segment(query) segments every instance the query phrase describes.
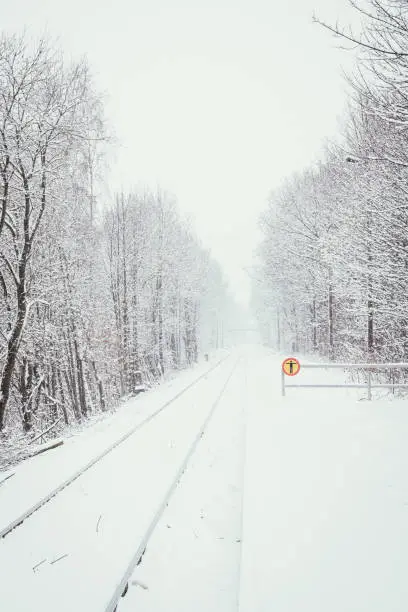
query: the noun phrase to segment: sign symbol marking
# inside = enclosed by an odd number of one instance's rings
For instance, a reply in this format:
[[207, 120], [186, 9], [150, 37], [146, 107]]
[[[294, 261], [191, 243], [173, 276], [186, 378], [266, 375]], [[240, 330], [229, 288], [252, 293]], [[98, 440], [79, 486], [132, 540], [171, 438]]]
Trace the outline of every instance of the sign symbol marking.
[[294, 376], [298, 374], [300, 370], [300, 364], [299, 362], [296, 358], [290, 357], [284, 360], [282, 364], [282, 369], [285, 374], [289, 376]]

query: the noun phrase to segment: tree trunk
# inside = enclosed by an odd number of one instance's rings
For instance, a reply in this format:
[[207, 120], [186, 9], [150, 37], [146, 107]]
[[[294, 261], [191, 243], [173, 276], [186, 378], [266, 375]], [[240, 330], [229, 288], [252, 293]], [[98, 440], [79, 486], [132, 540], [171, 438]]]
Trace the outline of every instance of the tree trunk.
[[329, 332], [329, 360], [334, 360], [334, 323], [333, 319], [334, 303], [333, 289], [332, 278], [332, 273], [331, 269], [329, 273], [328, 296], [328, 310]]
[[21, 262], [19, 267], [20, 269], [20, 276], [19, 283], [17, 287], [17, 317], [7, 344], [7, 348], [5, 362], [3, 369], [0, 386], [0, 431], [3, 429], [5, 412], [8, 403], [12, 379], [23, 332], [27, 313], [27, 306], [25, 284], [25, 278], [26, 262]]
[[374, 311], [373, 292], [372, 255], [371, 243], [372, 237], [372, 216], [369, 210], [367, 220], [368, 231], [367, 248], [367, 265], [368, 269], [367, 288], [367, 344], [368, 356], [370, 361], [374, 359]]
[[312, 305], [312, 348], [314, 353], [317, 353], [318, 349], [317, 338], [317, 326], [316, 305], [316, 298], [314, 295]]

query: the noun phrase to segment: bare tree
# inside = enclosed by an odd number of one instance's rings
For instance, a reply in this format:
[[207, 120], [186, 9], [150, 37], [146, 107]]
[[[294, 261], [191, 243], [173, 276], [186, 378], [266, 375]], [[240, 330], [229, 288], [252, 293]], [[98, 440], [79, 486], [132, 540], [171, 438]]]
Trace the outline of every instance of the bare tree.
[[9, 38], [3, 37], [0, 44], [0, 71], [3, 96], [0, 111], [1, 139], [0, 148], [0, 162], [3, 185], [3, 203], [2, 214], [3, 224], [11, 235], [11, 240], [2, 241], [1, 250], [3, 289], [6, 300], [13, 304], [12, 320], [7, 337], [6, 352], [0, 384], [0, 430], [4, 424], [4, 416], [9, 398], [11, 383], [27, 317], [30, 307], [30, 265], [36, 240], [46, 210], [55, 194], [62, 164], [76, 140], [86, 138], [86, 108], [92, 95], [90, 90], [88, 69], [85, 62], [66, 68], [61, 55], [44, 41], [40, 41], [32, 51], [28, 50], [24, 38]]

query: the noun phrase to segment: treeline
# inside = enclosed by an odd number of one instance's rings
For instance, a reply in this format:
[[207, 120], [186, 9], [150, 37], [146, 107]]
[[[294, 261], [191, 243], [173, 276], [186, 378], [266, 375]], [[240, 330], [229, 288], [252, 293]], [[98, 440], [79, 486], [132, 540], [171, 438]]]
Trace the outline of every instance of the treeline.
[[263, 234], [254, 293], [254, 300], [265, 340], [281, 349], [320, 354], [331, 359], [348, 360], [408, 361], [408, 21], [408, 6], [401, 0], [369, 0], [363, 3], [352, 2], [364, 21], [361, 35], [322, 24], [345, 43], [349, 41], [359, 49], [356, 75], [350, 78], [352, 97], [340, 144], [326, 153], [324, 161], [288, 179], [280, 189], [271, 194], [268, 207], [260, 221]]
[[119, 397], [133, 393], [142, 379], [146, 382], [158, 379], [169, 369], [181, 367], [197, 360], [199, 351], [215, 346], [214, 311], [220, 319], [228, 303], [227, 291], [219, 268], [181, 217], [174, 202], [164, 193], [140, 193], [118, 194], [110, 204], [98, 196], [99, 177], [106, 171], [104, 159], [108, 140], [102, 105], [85, 60], [68, 66], [59, 50], [45, 41], [35, 44], [22, 38], [3, 35], [0, 40], [0, 330], [1, 337], [0, 426], [3, 439], [21, 428], [31, 435], [58, 423], [54, 430], [112, 406]]

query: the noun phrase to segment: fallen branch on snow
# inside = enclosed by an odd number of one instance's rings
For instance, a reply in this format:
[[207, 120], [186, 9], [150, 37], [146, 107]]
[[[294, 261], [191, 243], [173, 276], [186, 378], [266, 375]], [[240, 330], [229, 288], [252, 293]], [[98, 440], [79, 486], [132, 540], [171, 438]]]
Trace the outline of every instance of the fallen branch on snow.
[[50, 564], [54, 564], [63, 559], [67, 557], [68, 555], [68, 553], [65, 554], [50, 562]]
[[49, 450], [59, 447], [59, 446], [63, 445], [64, 441], [62, 439], [58, 439], [49, 443], [48, 444], [41, 447], [37, 450], [33, 452], [28, 456], [33, 457]]
[[62, 416], [56, 420], [53, 424], [44, 431], [43, 432], [39, 434], [28, 443], [31, 444], [46, 434], [50, 431], [61, 421], [63, 417]]

